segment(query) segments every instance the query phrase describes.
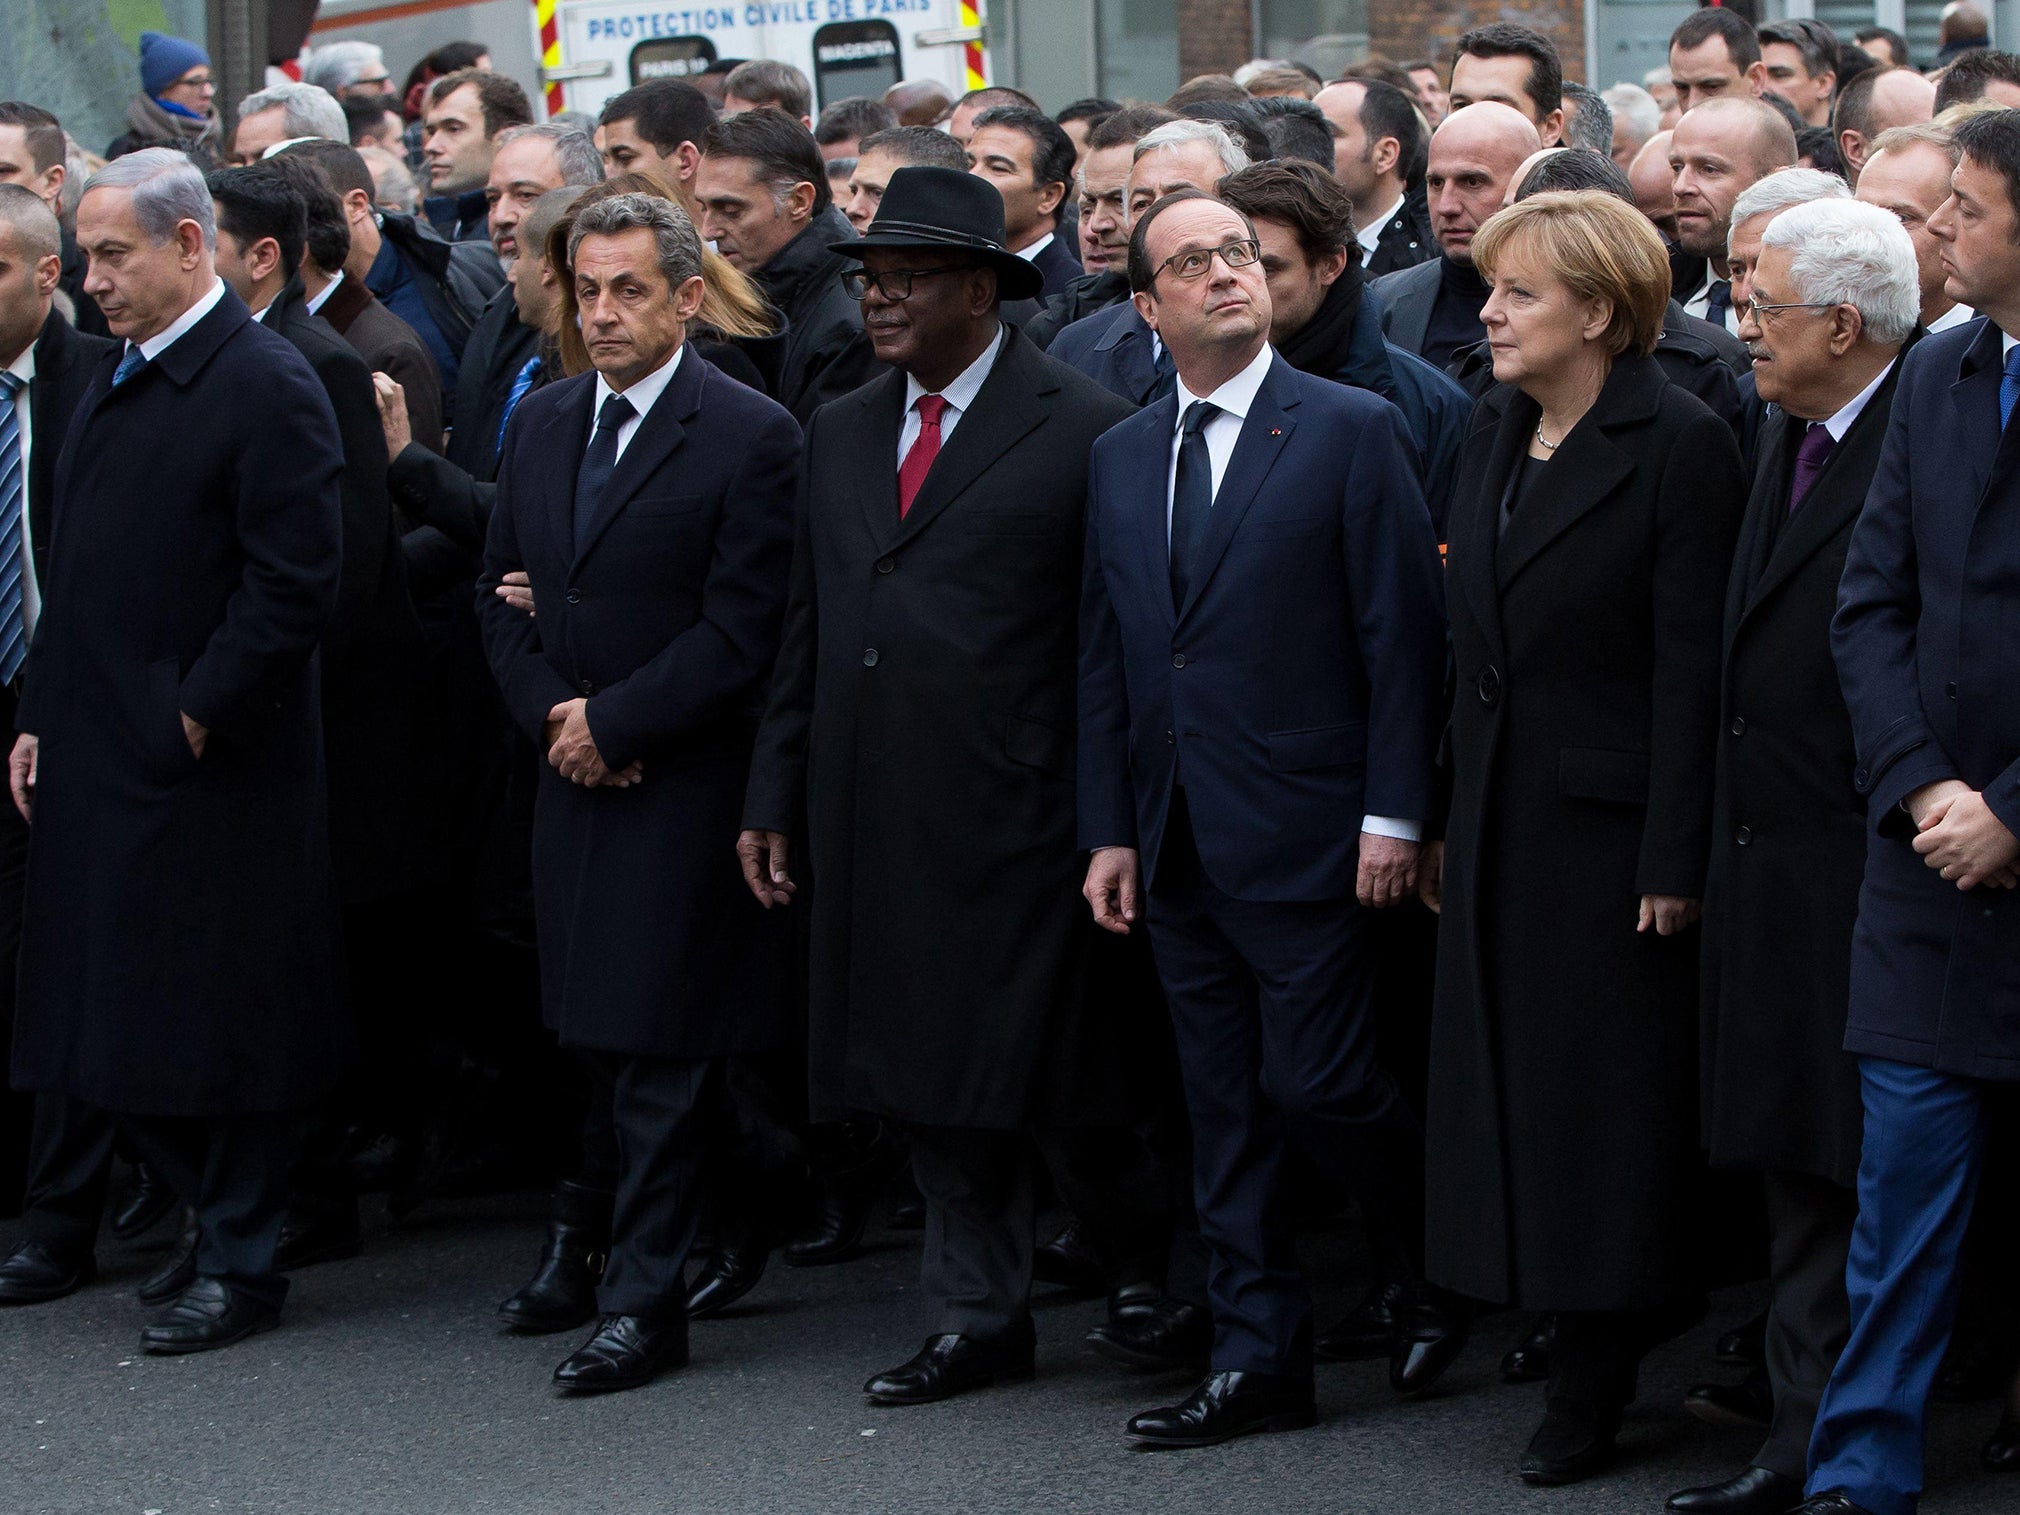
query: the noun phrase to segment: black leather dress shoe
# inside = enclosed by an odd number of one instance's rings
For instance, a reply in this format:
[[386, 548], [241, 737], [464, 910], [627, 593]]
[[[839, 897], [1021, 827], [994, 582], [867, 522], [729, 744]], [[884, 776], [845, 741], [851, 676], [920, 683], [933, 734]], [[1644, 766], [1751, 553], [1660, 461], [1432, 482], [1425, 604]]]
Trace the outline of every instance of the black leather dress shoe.
[[1389, 1377], [1392, 1390], [1409, 1399], [1428, 1395], [1463, 1350], [1470, 1335], [1472, 1311], [1468, 1303], [1440, 1289], [1420, 1284], [1411, 1289], [1392, 1344]]
[[196, 1259], [197, 1233], [193, 1212], [185, 1211], [183, 1225], [168, 1255], [156, 1272], [141, 1282], [136, 1291], [139, 1301], [146, 1306], [166, 1306], [178, 1299], [197, 1279]]
[[166, 1310], [141, 1331], [141, 1349], [156, 1355], [178, 1355], [220, 1349], [278, 1325], [280, 1308], [229, 1286], [220, 1279], [198, 1276]]
[[576, 1329], [597, 1317], [595, 1291], [603, 1272], [609, 1245], [613, 1194], [564, 1180], [555, 1193], [547, 1238], [534, 1276], [499, 1307], [498, 1314], [513, 1329], [530, 1334], [545, 1334]]
[[1310, 1428], [1317, 1421], [1313, 1387], [1308, 1379], [1232, 1371], [1211, 1372], [1183, 1403], [1142, 1413], [1130, 1419], [1125, 1434], [1134, 1444], [1151, 1449], [1209, 1447], [1246, 1434]]
[[1749, 1467], [1733, 1478], [1718, 1484], [1682, 1490], [1667, 1500], [1667, 1508], [1682, 1515], [1783, 1515], [1802, 1502], [1802, 1484], [1800, 1480], [1759, 1467]]
[[1844, 1492], [1833, 1490], [1814, 1496], [1791, 1509], [1788, 1515], [1872, 1515], [1871, 1511], [1855, 1503]]
[[115, 1201], [109, 1227], [116, 1238], [125, 1242], [136, 1239], [164, 1220], [176, 1206], [177, 1197], [162, 1177], [149, 1165], [143, 1162], [132, 1169], [127, 1185]]
[[1710, 1383], [1693, 1386], [1686, 1395], [1683, 1406], [1695, 1418], [1712, 1425], [1763, 1428], [1772, 1422], [1774, 1406], [1772, 1388], [1764, 1372], [1754, 1372], [1736, 1386]]
[[894, 1230], [922, 1230], [926, 1220], [926, 1203], [917, 1186], [908, 1163], [899, 1170], [891, 1184], [892, 1196], [886, 1222]]
[[880, 1128], [849, 1166], [816, 1174], [815, 1187], [818, 1198], [814, 1223], [782, 1248], [783, 1261], [794, 1267], [822, 1266], [844, 1261], [859, 1250], [871, 1208], [907, 1162], [906, 1151], [886, 1128]]
[[2002, 1416], [1998, 1426], [1981, 1450], [1981, 1463], [1990, 1472], [2020, 1472], [2020, 1415], [2009, 1408]]
[[688, 1343], [685, 1320], [657, 1323], [638, 1316], [606, 1315], [591, 1339], [554, 1369], [554, 1385], [577, 1395], [620, 1391], [643, 1386], [664, 1371], [687, 1365]]
[[1546, 1381], [1549, 1376], [1551, 1351], [1555, 1344], [1557, 1332], [1557, 1316], [1547, 1313], [1536, 1316], [1529, 1334], [1503, 1357], [1500, 1366], [1500, 1377], [1505, 1384], [1517, 1384]]
[[0, 1306], [16, 1306], [48, 1302], [67, 1296], [96, 1277], [95, 1259], [88, 1254], [80, 1258], [65, 1258], [53, 1252], [37, 1240], [23, 1240], [0, 1265]]
[[1207, 1309], [1150, 1288], [1119, 1291], [1110, 1299], [1108, 1320], [1094, 1327], [1084, 1339], [1093, 1350], [1112, 1361], [1147, 1371], [1203, 1371], [1209, 1361], [1213, 1337], [1213, 1321]]
[[1029, 1379], [1034, 1373], [1034, 1343], [1030, 1337], [992, 1342], [957, 1334], [943, 1334], [928, 1338], [921, 1351], [907, 1362], [870, 1378], [862, 1391], [874, 1404], [909, 1405], [932, 1403], [977, 1388]]
[[1399, 1282], [1375, 1284], [1346, 1315], [1318, 1336], [1314, 1343], [1314, 1353], [1320, 1360], [1340, 1363], [1379, 1359], [1390, 1355], [1400, 1316], [1406, 1313], [1408, 1286]]
[[1715, 1358], [1720, 1364], [1752, 1368], [1764, 1367], [1766, 1317], [1764, 1313], [1719, 1336], [1713, 1350]]
[[1033, 1249], [1033, 1277], [1035, 1281], [1057, 1286], [1077, 1295], [1095, 1297], [1109, 1292], [1109, 1278], [1099, 1256], [1083, 1235], [1077, 1220], [1069, 1220], [1057, 1236]]
[[752, 1291], [762, 1278], [769, 1259], [770, 1249], [759, 1241], [747, 1239], [730, 1243], [719, 1238], [715, 1248], [689, 1288], [686, 1305], [690, 1319], [709, 1318], [720, 1314]]
[[333, 1201], [296, 1202], [291, 1205], [281, 1231], [274, 1264], [276, 1271], [286, 1273], [323, 1263], [357, 1257], [364, 1249], [357, 1201], [351, 1197]]
[[1525, 1452], [1518, 1469], [1522, 1481], [1537, 1486], [1560, 1486], [1580, 1482], [1606, 1469], [1615, 1459], [1619, 1412], [1595, 1407], [1551, 1406]]

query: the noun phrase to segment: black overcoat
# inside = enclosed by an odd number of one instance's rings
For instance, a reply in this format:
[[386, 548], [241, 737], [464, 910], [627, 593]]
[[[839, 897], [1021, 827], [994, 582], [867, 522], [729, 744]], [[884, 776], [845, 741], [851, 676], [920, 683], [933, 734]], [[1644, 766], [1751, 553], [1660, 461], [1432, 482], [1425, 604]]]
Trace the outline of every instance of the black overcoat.
[[[596, 375], [585, 374], [529, 393], [509, 425], [476, 602], [489, 658], [512, 719], [542, 752], [533, 833], [533, 888], [545, 1018], [565, 1044], [634, 1055], [697, 1057], [769, 1050], [785, 1037], [789, 920], [763, 910], [744, 886], [735, 850], [744, 782], [784, 612], [791, 559], [793, 496], [801, 433], [787, 411], [688, 352], [626, 446], [579, 552], [574, 522], [575, 479], [590, 436]], [[576, 786], [544, 761], [543, 727], [553, 706], [582, 696], [598, 751], [615, 770], [643, 761], [643, 782], [630, 788]], [[507, 607], [493, 592], [503, 574], [518, 568], [530, 574], [538, 618]]]
[[1077, 621], [1089, 451], [1094, 440], [1132, 408], [1008, 330], [995, 364], [901, 522], [895, 480], [907, 377], [892, 372], [818, 412], [809, 431], [786, 637], [752, 773], [745, 824], [791, 833], [812, 873], [810, 1056], [814, 1108], [823, 1115], [855, 1109], [933, 1125], [1007, 1129], [1032, 1121], [1100, 1121], [1113, 1109], [1087, 1089], [1089, 1021], [1109, 1013], [1082, 995], [1092, 925], [1080, 891], [1085, 860], [1076, 850]]
[[1863, 1121], [1855, 1060], [1843, 1052], [1851, 940], [1865, 855], [1865, 806], [1855, 787], [1853, 734], [1831, 655], [1829, 629], [1851, 534], [1876, 467], [1899, 372], [1897, 363], [1873, 394], [1791, 518], [1788, 507], [1794, 460], [1808, 424], [1777, 409], [1763, 427], [1760, 459], [1727, 592], [1716, 795], [1705, 899], [1700, 1056], [1703, 1136], [1713, 1164], [1803, 1173], [1851, 1186], [1857, 1177]]
[[[58, 459], [54, 538], [17, 723], [41, 742], [22, 944], [13, 1073], [17, 1086], [60, 1090], [115, 1113], [193, 1116], [298, 1109], [326, 1093], [345, 1066], [352, 1041], [343, 1013], [313, 651], [336, 603], [340, 565], [340, 442], [329, 400], [304, 359], [226, 289], [218, 305], [122, 386], [110, 388], [117, 355], [102, 359]], [[184, 740], [181, 712], [211, 729], [201, 761]]]
[[1683, 1188], [1696, 1153], [1697, 937], [1636, 933], [1641, 895], [1702, 896], [1710, 816], [1723, 597], [1746, 488], [1731, 430], [1647, 357], [1618, 358], [1596, 403], [1565, 438], [1543, 481], [1501, 530], [1505, 487], [1540, 418], [1535, 401], [1502, 385], [1483, 398], [1467, 445], [1448, 533], [1455, 692], [1450, 730], [1451, 782], [1428, 1113], [1428, 1267], [1434, 1280], [1472, 1296], [1542, 1309], [1603, 1310], [1653, 1306], [1676, 1293], [1685, 1259]]

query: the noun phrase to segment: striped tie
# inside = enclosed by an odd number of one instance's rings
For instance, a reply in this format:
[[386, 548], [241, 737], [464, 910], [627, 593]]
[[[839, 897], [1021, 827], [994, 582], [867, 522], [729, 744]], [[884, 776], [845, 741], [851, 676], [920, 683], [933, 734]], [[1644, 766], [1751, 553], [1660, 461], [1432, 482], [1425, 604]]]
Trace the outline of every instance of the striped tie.
[[506, 430], [512, 415], [533, 384], [540, 370], [542, 360], [537, 356], [527, 360], [516, 376], [504, 406], [493, 450], [502, 453]]
[[139, 346], [135, 344], [128, 347], [113, 375], [112, 386], [117, 387], [125, 382], [145, 364], [147, 360]]
[[23, 601], [23, 531], [22, 512], [25, 494], [17, 403], [23, 381], [12, 372], [0, 372], [0, 684], [11, 685], [20, 671], [27, 649]]

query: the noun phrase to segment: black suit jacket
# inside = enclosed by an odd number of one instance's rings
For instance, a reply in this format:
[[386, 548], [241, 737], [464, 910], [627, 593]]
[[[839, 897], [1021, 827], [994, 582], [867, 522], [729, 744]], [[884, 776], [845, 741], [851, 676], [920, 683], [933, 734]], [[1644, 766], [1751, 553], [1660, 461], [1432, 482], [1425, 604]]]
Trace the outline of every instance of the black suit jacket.
[[1365, 277], [1372, 279], [1435, 259], [1439, 255], [1427, 215], [1411, 196], [1405, 195], [1395, 213], [1383, 224], [1374, 253], [1364, 268]]
[[1085, 274], [1073, 242], [1069, 241], [1072, 230], [1062, 223], [1047, 246], [1030, 261], [1045, 280], [1037, 300], [1042, 302], [1064, 291], [1068, 285]]
[[[901, 520], [895, 487], [907, 378], [892, 372], [818, 412], [809, 433], [787, 631], [751, 776], [745, 824], [789, 832], [819, 882], [811, 920], [810, 1053], [813, 1102], [824, 1114], [854, 1109], [937, 1124], [1013, 1130], [1031, 1119], [1100, 1120], [1114, 1105], [1079, 1088], [1075, 1074], [1117, 1062], [1088, 1056], [1082, 1039], [1106, 1011], [1086, 1007], [1084, 966], [1091, 921], [1077, 891], [1085, 870], [1074, 844], [1076, 614], [1090, 446], [1131, 407], [1009, 331], [990, 373]], [[935, 882], [936, 859], [959, 852], [968, 882], [955, 900]]]
[[370, 370], [385, 373], [402, 386], [411, 435], [420, 446], [437, 453], [442, 451], [444, 423], [441, 377], [435, 361], [413, 327], [383, 304], [362, 282], [344, 274], [318, 313], [357, 351]]
[[1861, 1153], [1862, 1115], [1856, 1064], [1843, 1050], [1853, 929], [1865, 859], [1865, 806], [1852, 778], [1857, 765], [1851, 722], [1838, 682], [1828, 634], [1850, 540], [1878, 463], [1899, 375], [1898, 361], [1827, 461], [1793, 517], [1788, 508], [1795, 455], [1809, 424], [1778, 409], [1762, 429], [1761, 453], [1726, 595], [1716, 794], [1705, 902], [1701, 1055], [1704, 1138], [1715, 1164], [1802, 1172], [1852, 1186]]
[[854, 239], [853, 229], [838, 209], [831, 207], [816, 217], [761, 270], [757, 277], [773, 304], [786, 314], [785, 352], [774, 395], [804, 426], [819, 406], [858, 387], [882, 369], [862, 328], [860, 307], [840, 285], [840, 275], [854, 261], [828, 249]]
[[[535, 811], [533, 888], [545, 1018], [566, 1044], [622, 1053], [693, 1057], [766, 1050], [784, 1038], [790, 919], [762, 909], [743, 885], [734, 850], [752, 741], [777, 647], [787, 594], [800, 429], [778, 404], [733, 381], [689, 350], [619, 457], [595, 520], [579, 538], [575, 518], [576, 477], [590, 439], [596, 377], [588, 373], [529, 394], [511, 424], [476, 597], [487, 653], [513, 722], [545, 753], [544, 727], [554, 706], [584, 698], [590, 731], [612, 769], [643, 763], [644, 781], [634, 788], [580, 787], [542, 763]], [[527, 571], [539, 609], [537, 620], [502, 604], [493, 592], [503, 573]]]
[[60, 313], [52, 310], [35, 344], [35, 376], [30, 386], [29, 401], [33, 440], [27, 485], [27, 499], [37, 585], [46, 585], [54, 523], [54, 485], [57, 461], [70, 425], [89, 386], [96, 364], [121, 344], [75, 330]]

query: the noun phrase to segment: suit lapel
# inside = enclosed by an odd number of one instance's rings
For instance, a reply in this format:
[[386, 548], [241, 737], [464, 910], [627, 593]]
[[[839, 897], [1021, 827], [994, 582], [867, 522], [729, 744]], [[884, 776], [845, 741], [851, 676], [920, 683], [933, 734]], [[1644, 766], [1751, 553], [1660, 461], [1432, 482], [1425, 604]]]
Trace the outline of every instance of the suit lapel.
[[575, 559], [586, 558], [626, 504], [678, 448], [685, 435], [686, 425], [701, 407], [709, 365], [693, 350], [687, 351], [658, 401], [651, 407], [615, 465], [595, 518], [589, 524]]
[[1949, 390], [1958, 414], [1959, 444], [1948, 454], [1956, 467], [1965, 475], [1969, 497], [1975, 508], [1985, 500], [1993, 464], [2002, 442], [1999, 420], [1999, 393], [2003, 375], [2001, 330], [1990, 319], [1981, 317], [1982, 329], [1965, 354], [1960, 367], [1960, 378]]
[[1729, 629], [1734, 629], [1754, 601], [1772, 556], [1781, 516], [1786, 513], [1792, 470], [1791, 456], [1798, 424], [1778, 408], [1764, 418], [1757, 444], [1758, 461], [1740, 541], [1735, 554], [1735, 570], [1728, 608]]
[[1499, 418], [1491, 423], [1476, 417], [1476, 426], [1493, 424], [1492, 444], [1477, 487], [1456, 493], [1454, 508], [1466, 511], [1465, 517], [1448, 522], [1448, 559], [1452, 575], [1497, 652], [1502, 643], [1495, 561], [1500, 530], [1500, 506], [1513, 471], [1533, 429], [1537, 413], [1536, 403], [1512, 387], [1494, 386], [1480, 404], [1483, 416], [1498, 404]]
[[541, 457], [546, 461], [547, 487], [541, 490], [547, 505], [555, 549], [561, 561], [573, 563], [576, 559], [574, 513], [576, 480], [590, 435], [590, 415], [595, 392], [595, 375], [589, 373], [565, 382], [573, 386], [566, 399], [550, 413], [542, 430]]
[[1292, 371], [1281, 355], [1275, 354], [1250, 408], [1197, 543], [1187, 596], [1176, 617], [1181, 624], [1207, 586], [1268, 474], [1296, 427], [1292, 412], [1299, 403]]
[[1043, 422], [1058, 386], [1047, 374], [1027, 372], [1023, 340], [1012, 328], [1006, 328], [1003, 345], [971, 408], [963, 415], [926, 476], [911, 507], [897, 527], [892, 546], [903, 545], [924, 531], [990, 466]]
[[1168, 628], [1177, 620], [1171, 601], [1169, 553], [1169, 489], [1177, 421], [1177, 399], [1175, 390], [1141, 413], [1154, 418], [1154, 451], [1144, 459], [1145, 466], [1130, 473], [1124, 482], [1127, 495], [1115, 510], [1118, 517], [1136, 532], [1143, 561], [1146, 582]]
[[896, 539], [900, 527], [897, 490], [898, 450], [904, 419], [907, 382], [905, 374], [894, 369], [854, 393], [854, 443], [862, 451], [862, 462], [846, 485], [856, 493], [870, 537], [880, 553], [886, 552]]

